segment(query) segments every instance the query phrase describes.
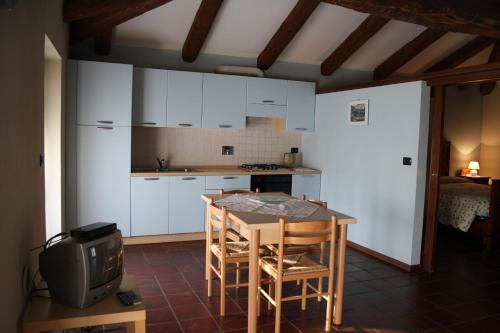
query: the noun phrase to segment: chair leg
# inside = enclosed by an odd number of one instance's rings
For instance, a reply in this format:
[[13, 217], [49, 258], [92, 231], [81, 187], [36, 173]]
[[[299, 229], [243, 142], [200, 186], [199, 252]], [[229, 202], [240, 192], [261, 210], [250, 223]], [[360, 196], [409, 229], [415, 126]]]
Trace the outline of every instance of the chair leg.
[[282, 282], [280, 281], [276, 281], [275, 292], [275, 300], [276, 304], [275, 315], [275, 333], [280, 333], [281, 314], [281, 310], [282, 300], [281, 302], [282, 296]]
[[[323, 281], [321, 277], [318, 280], [318, 292], [321, 293], [322, 293], [323, 285]], [[317, 301], [320, 302], [321, 302], [322, 298], [321, 296], [318, 296]]]
[[[271, 281], [269, 283], [269, 295], [273, 298], [275, 299], [274, 290], [274, 283], [275, 282]], [[267, 305], [268, 310], [271, 310], [272, 308], [272, 303], [268, 301], [268, 307]]]
[[328, 287], [327, 300], [326, 317], [325, 332], [330, 332], [332, 324], [333, 309], [334, 301], [333, 282], [333, 278], [331, 275], [328, 280]]
[[236, 289], [239, 289], [240, 279], [240, 264], [238, 261], [236, 264]]
[[258, 278], [257, 283], [258, 287], [257, 308], [257, 316], [259, 317], [261, 313], [261, 295], [260, 291], [261, 287], [261, 281], [262, 271], [260, 266], [259, 264], [258, 274]]
[[304, 279], [302, 282], [302, 293], [301, 306], [301, 310], [306, 310], [306, 305], [307, 297], [306, 299], [307, 291], [307, 279]]
[[221, 271], [220, 269], [221, 274], [220, 289], [220, 316], [225, 316], [225, 305], [226, 277], [226, 263], [224, 262], [218, 262], [220, 263]]
[[[212, 297], [213, 289], [213, 275], [212, 277], [213, 272], [211, 266], [209, 266], [209, 268], [207, 272], [207, 295], [208, 297]], [[211, 261], [212, 257], [210, 255], [210, 263]]]

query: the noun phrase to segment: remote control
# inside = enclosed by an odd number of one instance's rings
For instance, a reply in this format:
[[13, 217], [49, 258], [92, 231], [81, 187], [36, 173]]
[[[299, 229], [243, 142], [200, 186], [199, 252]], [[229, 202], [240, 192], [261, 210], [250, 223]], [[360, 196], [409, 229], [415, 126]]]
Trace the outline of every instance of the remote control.
[[119, 299], [122, 303], [123, 304], [127, 306], [141, 304], [141, 302], [137, 295], [132, 291], [126, 291], [124, 292], [119, 292], [116, 294]]

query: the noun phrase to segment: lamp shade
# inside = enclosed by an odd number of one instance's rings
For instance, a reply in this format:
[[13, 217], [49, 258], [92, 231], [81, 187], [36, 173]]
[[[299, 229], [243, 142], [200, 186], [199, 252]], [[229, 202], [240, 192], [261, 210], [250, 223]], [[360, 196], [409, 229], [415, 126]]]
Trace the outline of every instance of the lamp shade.
[[475, 161], [470, 161], [469, 166], [468, 164], [468, 169], [474, 170], [478, 170], [480, 169], [479, 162]]

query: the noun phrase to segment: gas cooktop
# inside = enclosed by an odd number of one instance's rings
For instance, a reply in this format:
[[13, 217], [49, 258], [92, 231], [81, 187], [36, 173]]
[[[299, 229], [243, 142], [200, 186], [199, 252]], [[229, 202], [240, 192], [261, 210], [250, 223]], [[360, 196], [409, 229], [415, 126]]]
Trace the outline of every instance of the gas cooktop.
[[283, 168], [281, 165], [277, 164], [243, 164], [239, 167], [246, 169], [250, 171], [254, 171], [271, 170], [278, 170], [279, 168]]

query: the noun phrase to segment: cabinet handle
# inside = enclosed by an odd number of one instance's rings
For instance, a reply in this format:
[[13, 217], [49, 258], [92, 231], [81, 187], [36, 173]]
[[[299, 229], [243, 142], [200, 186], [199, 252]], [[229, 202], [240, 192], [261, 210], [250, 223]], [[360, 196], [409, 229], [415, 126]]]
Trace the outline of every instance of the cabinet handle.
[[149, 181], [156, 181], [160, 179], [156, 177], [154, 178], [144, 178], [144, 180]]
[[194, 126], [190, 123], [179, 123], [178, 126], [185, 127], [189, 127]]
[[306, 131], [307, 129], [308, 128], [299, 127], [294, 129], [301, 131]]
[[231, 176], [226, 176], [222, 178], [224, 179], [231, 180], [236, 179], [239, 177]]
[[198, 178], [195, 177], [183, 177], [182, 180], [194, 180]]
[[232, 128], [232, 125], [225, 124], [221, 124], [220, 123], [219, 128]]
[[113, 124], [113, 121], [103, 120], [98, 120], [97, 123], [104, 124]]
[[109, 130], [113, 130], [113, 127], [105, 126], [99, 126], [96, 128], [100, 129]]
[[145, 125], [157, 125], [157, 123], [155, 122], [143, 122], [140, 124]]
[[275, 103], [275, 100], [262, 100], [262, 103]]

